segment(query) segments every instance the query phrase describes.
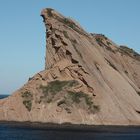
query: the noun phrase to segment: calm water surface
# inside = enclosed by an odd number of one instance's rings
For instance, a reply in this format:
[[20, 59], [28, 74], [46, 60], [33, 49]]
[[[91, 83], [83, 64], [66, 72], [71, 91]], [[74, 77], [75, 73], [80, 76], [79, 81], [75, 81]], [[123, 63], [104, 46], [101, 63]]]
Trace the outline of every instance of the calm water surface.
[[[59, 129], [44, 127], [40, 127], [36, 125], [26, 124], [27, 125], [12, 123], [0, 123], [0, 140], [140, 140], [140, 127], [108, 127], [98, 126], [91, 129], [80, 129], [82, 130], [74, 129], [66, 129], [68, 128]], [[1, 97], [2, 98], [5, 96]]]

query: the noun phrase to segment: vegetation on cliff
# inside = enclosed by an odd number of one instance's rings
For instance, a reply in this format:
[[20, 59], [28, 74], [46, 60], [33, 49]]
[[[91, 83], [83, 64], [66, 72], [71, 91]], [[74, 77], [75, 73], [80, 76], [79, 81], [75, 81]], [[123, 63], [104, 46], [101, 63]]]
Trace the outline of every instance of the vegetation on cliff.
[[69, 106], [71, 108], [73, 106], [79, 106], [79, 108], [87, 109], [90, 113], [94, 113], [98, 111], [99, 111], [99, 106], [95, 105], [94, 106], [93, 100], [91, 96], [81, 91], [75, 91], [74, 88], [75, 87], [79, 84], [77, 81], [73, 80], [66, 81], [62, 81], [56, 80], [51, 82], [46, 86], [41, 85], [40, 88], [42, 90], [43, 96], [40, 97], [41, 102], [48, 103], [54, 102], [56, 101], [58, 106], [61, 106], [62, 108], [62, 104], [64, 107], [64, 105], [68, 107], [64, 108], [68, 110]]

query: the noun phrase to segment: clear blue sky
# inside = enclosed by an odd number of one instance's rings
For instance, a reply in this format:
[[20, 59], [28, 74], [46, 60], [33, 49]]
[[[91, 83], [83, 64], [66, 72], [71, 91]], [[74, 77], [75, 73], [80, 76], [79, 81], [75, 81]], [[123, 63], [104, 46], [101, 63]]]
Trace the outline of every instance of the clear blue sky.
[[22, 86], [27, 81], [29, 77], [33, 76], [35, 73], [40, 71], [44, 69], [45, 45], [45, 29], [42, 20], [40, 16], [41, 9], [48, 7], [53, 8], [60, 12], [66, 16], [69, 16], [75, 19], [89, 32], [100, 33], [104, 34], [110, 38], [119, 45], [124, 44], [134, 49], [138, 52], [140, 52], [140, 0], [1, 0], [0, 3], [0, 94], [9, 94]]

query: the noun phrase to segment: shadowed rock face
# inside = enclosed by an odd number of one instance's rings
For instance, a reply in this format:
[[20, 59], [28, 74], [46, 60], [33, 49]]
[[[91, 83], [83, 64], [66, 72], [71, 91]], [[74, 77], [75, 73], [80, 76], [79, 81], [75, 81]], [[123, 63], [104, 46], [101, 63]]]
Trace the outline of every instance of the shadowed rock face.
[[89, 34], [77, 23], [71, 19], [66, 18], [52, 9], [45, 9], [41, 12], [46, 28], [46, 55], [45, 70], [41, 71], [31, 78], [29, 80], [24, 86], [7, 98], [0, 101], [0, 120], [13, 121], [49, 122], [56, 123], [67, 123], [65, 122], [76, 124], [113, 125], [140, 125], [140, 55], [132, 50], [124, 46], [119, 47], [109, 39], [103, 35], [99, 34]]

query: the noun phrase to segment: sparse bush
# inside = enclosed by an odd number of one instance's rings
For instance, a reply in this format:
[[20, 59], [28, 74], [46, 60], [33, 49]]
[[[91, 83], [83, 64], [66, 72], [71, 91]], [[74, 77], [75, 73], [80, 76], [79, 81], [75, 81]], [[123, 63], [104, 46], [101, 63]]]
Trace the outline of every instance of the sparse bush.
[[60, 22], [64, 23], [63, 24], [68, 26], [73, 29], [76, 29], [76, 24], [68, 19], [69, 18], [64, 18], [64, 19], [57, 16], [55, 18]]
[[121, 44], [120, 49], [126, 51], [130, 53], [133, 53], [135, 51], [133, 49], [126, 47], [128, 46], [122, 46]]
[[89, 106], [91, 107], [89, 108], [92, 113], [95, 113], [99, 111], [100, 109], [101, 108], [97, 105], [91, 105], [93, 106]]
[[128, 74], [128, 71], [127, 70], [123, 71], [127, 74]]
[[34, 96], [28, 91], [24, 91], [26, 92], [22, 93], [22, 97], [25, 98], [32, 98]]
[[65, 109], [68, 114], [72, 113], [71, 112], [71, 110], [70, 109], [66, 107]]
[[24, 100], [23, 103], [29, 112], [30, 110], [31, 112], [32, 104], [31, 100]]
[[81, 99], [84, 99], [86, 104], [87, 105], [89, 110], [93, 113], [97, 111], [99, 111], [99, 106], [95, 105], [94, 104], [91, 97], [89, 95], [82, 92], [76, 92], [70, 91], [68, 92], [70, 97], [73, 102], [79, 104], [81, 101]]
[[73, 29], [75, 29], [75, 25], [74, 27], [75, 24], [68, 19], [66, 18], [65, 17], [63, 21], [64, 23], [65, 24], [72, 28]]
[[69, 81], [68, 86], [68, 87], [72, 87], [78, 85], [80, 83], [76, 82], [78, 81], [73, 80]]
[[52, 98], [45, 100], [48, 102], [46, 103], [51, 103], [52, 102]]
[[23, 94], [21, 95], [23, 99], [23, 103], [29, 112], [30, 111], [31, 111], [32, 106], [32, 102], [33, 96], [29, 91], [26, 91], [20, 94]]
[[69, 39], [68, 33], [65, 31], [63, 31], [64, 36], [68, 39]]
[[50, 8], [45, 9], [47, 10], [47, 13], [49, 17], [52, 17], [65, 25], [71, 28], [77, 32], [82, 35], [86, 35], [87, 36], [84, 32], [84, 31], [81, 30], [71, 19], [67, 18], [62, 18], [56, 15], [53, 15], [52, 11], [54, 10]]
[[82, 35], [86, 35], [83, 30], [82, 32], [81, 29], [71, 20], [67, 18], [64, 18], [64, 19], [57, 16], [55, 18], [60, 22], [61, 22], [65, 25], [69, 27], [77, 32]]
[[42, 88], [43, 93], [47, 95], [49, 92], [53, 94], [56, 94], [58, 92], [62, 91], [62, 90], [65, 86], [70, 87], [75, 86], [73, 85], [77, 84], [77, 82], [73, 80], [69, 81], [63, 81], [55, 80], [57, 81], [53, 81], [47, 84], [49, 85], [45, 86], [40, 86], [41, 90]]
[[106, 42], [108, 46], [113, 44], [110, 43], [112, 42], [107, 41]]
[[96, 41], [99, 43], [103, 42], [102, 41], [102, 39], [100, 38], [96, 38]]
[[91, 97], [90, 97], [86, 94], [82, 92], [77, 92], [69, 91], [69, 95], [71, 96], [72, 101], [76, 103], [80, 103], [80, 99], [83, 98], [85, 99], [87, 105], [91, 105], [92, 103], [92, 101]]
[[31, 81], [33, 78], [34, 77], [29, 77], [28, 81]]
[[44, 95], [45, 96], [41, 96], [40, 99], [41, 100], [43, 100], [47, 102], [48, 103], [50, 103], [56, 94], [62, 91], [63, 91], [64, 87], [65, 88], [69, 89], [67, 88], [75, 86], [79, 83], [78, 82], [74, 80], [68, 81], [61, 81], [57, 80], [55, 81], [49, 82], [47, 86], [42, 86], [41, 84], [40, 88], [41, 88]]
[[132, 49], [127, 47], [128, 46], [120, 46], [120, 48], [118, 49], [121, 54], [127, 54], [127, 55], [136, 59], [140, 61], [140, 54], [136, 52]]
[[68, 92], [73, 102], [78, 103], [80, 103], [80, 99], [82, 94], [82, 92], [76, 92], [70, 91]]
[[[49, 82], [47, 86], [40, 86], [41, 91], [42, 89], [43, 96], [40, 97], [40, 100], [44, 102], [49, 103], [53, 101], [56, 101], [61, 98], [62, 99], [57, 102], [57, 106], [62, 107], [68, 112], [66, 113], [70, 113], [72, 112], [68, 109], [70, 108], [66, 109], [66, 108], [71, 106], [72, 108], [72, 104], [79, 104], [79, 107], [82, 107], [82, 100], [83, 100], [88, 108], [89, 111], [93, 113], [97, 111], [99, 111], [99, 107], [93, 103], [92, 97], [91, 97], [83, 92], [82, 91], [78, 92], [71, 91], [71, 87], [75, 86], [79, 84], [78, 82], [74, 80], [68, 81], [61, 81], [57, 80], [55, 81]], [[63, 106], [64, 105], [66, 106]]]

